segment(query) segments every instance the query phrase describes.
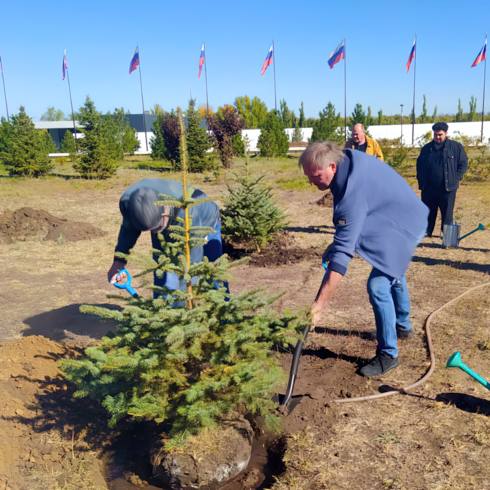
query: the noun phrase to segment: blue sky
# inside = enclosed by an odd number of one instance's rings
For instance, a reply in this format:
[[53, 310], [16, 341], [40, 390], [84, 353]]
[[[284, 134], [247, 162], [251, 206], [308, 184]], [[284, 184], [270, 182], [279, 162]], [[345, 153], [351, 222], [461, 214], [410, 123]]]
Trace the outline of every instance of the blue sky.
[[[347, 108], [350, 113], [356, 101], [371, 107], [373, 112], [398, 113], [402, 102], [407, 113], [411, 106], [413, 77], [404, 70], [415, 32], [417, 36], [417, 114], [426, 93], [430, 114], [436, 104], [439, 112], [455, 112], [459, 97], [467, 111], [469, 96], [475, 95], [481, 108], [483, 65], [469, 68], [482, 45], [486, 31], [490, 29], [490, 2], [486, 1], [363, 1], [264, 0], [236, 1], [165, 1], [87, 0], [77, 2], [20, 0], [3, 3], [0, 36], [0, 54], [3, 59], [10, 113], [16, 112], [21, 103], [35, 120], [50, 106], [54, 106], [69, 114], [67, 83], [60, 78], [63, 49], [67, 48], [74, 106], [78, 108], [89, 94], [101, 112], [123, 107], [132, 112], [141, 112], [138, 74], [128, 75], [128, 68], [135, 46], [139, 43], [146, 109], [158, 103], [166, 109], [186, 105], [191, 93], [200, 104], [205, 102], [204, 78], [196, 79], [201, 42], [205, 41], [207, 46], [209, 97], [212, 107], [232, 102], [237, 95], [259, 96], [272, 108], [274, 104], [272, 68], [261, 78], [260, 68], [273, 38], [276, 46], [277, 95], [295, 111], [303, 100], [306, 114], [313, 117], [330, 99], [339, 111], [343, 110], [343, 67], [340, 63], [331, 71], [327, 64], [328, 55], [344, 37], [347, 41]], [[0, 115], [6, 115], [2, 96], [0, 106]]]

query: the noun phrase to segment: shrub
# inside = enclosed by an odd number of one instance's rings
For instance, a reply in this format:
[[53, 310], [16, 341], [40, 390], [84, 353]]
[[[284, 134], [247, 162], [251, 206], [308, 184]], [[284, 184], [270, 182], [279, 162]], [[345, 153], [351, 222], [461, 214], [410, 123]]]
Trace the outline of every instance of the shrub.
[[0, 142], [0, 160], [8, 171], [10, 175], [15, 175], [37, 177], [47, 174], [53, 166], [48, 154], [52, 150], [53, 142], [47, 131], [36, 130], [31, 118], [26, 113], [24, 107], [20, 107], [19, 113], [12, 116], [10, 122], [4, 121], [2, 123]]
[[278, 113], [274, 111], [270, 111], [265, 122], [261, 128], [261, 133], [258, 139], [257, 145], [260, 151], [260, 155], [265, 157], [286, 156], [289, 148], [289, 141], [282, 121]]
[[470, 159], [467, 172], [465, 173], [464, 180], [471, 182], [485, 181], [490, 180], [490, 155], [488, 150], [488, 146], [485, 145], [480, 147], [476, 151], [476, 156]]
[[228, 187], [228, 194], [222, 214], [223, 234], [226, 238], [236, 243], [244, 245], [246, 248], [259, 250], [272, 240], [274, 234], [282, 230], [285, 225], [285, 219], [283, 213], [273, 202], [270, 188], [261, 183], [263, 177], [252, 179], [248, 175], [237, 179], [236, 185]]

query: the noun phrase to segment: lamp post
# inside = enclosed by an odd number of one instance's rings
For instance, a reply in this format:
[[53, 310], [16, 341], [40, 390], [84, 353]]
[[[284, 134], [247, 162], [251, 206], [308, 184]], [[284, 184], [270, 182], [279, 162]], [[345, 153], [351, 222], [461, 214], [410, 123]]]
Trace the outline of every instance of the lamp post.
[[400, 145], [403, 145], [403, 108], [404, 104], [400, 104], [400, 109], [401, 107], [400, 114]]

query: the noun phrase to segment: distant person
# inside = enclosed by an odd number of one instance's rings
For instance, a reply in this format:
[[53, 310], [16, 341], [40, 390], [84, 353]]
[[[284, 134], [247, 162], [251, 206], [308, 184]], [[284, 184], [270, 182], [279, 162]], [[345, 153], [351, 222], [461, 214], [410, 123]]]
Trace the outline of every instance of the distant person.
[[[162, 199], [162, 195], [170, 196], [180, 199], [182, 195], [182, 186], [179, 182], [168, 179], [144, 179], [137, 182], [124, 191], [120, 199], [119, 204], [122, 220], [115, 249], [115, 253], [129, 254], [136, 243], [141, 233], [147, 231], [151, 233], [152, 248], [162, 250], [161, 243], [157, 236], [161, 232], [165, 241], [172, 241], [168, 230], [168, 226], [179, 224], [177, 218], [183, 218], [183, 210], [179, 208], [158, 205], [154, 202]], [[192, 219], [192, 226], [211, 227], [215, 231], [210, 233], [204, 246], [191, 248], [191, 263], [202, 261], [203, 257], [207, 257], [210, 261], [214, 261], [222, 255], [221, 226], [219, 207], [214, 202], [208, 201], [192, 207], [189, 212]], [[166, 287], [171, 290], [185, 289], [184, 281], [180, 281], [176, 274], [166, 272], [161, 279], [154, 274], [154, 286]], [[126, 266], [127, 260], [116, 255], [107, 275], [109, 282], [122, 269]], [[191, 197], [195, 199], [206, 198], [206, 194], [197, 189], [191, 189]], [[154, 254], [154, 259], [157, 260], [158, 256]]]
[[346, 142], [345, 147], [347, 149], [354, 149], [376, 157], [381, 160], [384, 159], [382, 151], [380, 146], [376, 140], [372, 138], [365, 134], [365, 129], [363, 124], [357, 122], [352, 128], [352, 134], [350, 139]]
[[444, 122], [437, 122], [432, 126], [433, 134], [433, 141], [423, 146], [417, 161], [417, 178], [422, 200], [429, 209], [429, 214], [426, 235], [432, 237], [437, 215], [437, 210], [440, 209], [441, 215], [441, 232], [445, 224], [453, 224], [453, 213], [457, 189], [467, 169], [468, 162], [464, 147], [458, 142], [451, 140], [447, 137], [448, 124]]
[[373, 267], [367, 282], [369, 297], [374, 313], [378, 345], [375, 357], [359, 370], [361, 375], [369, 377], [384, 375], [399, 364], [397, 339], [411, 336], [410, 302], [405, 273], [412, 259], [412, 255], [426, 228], [428, 210], [404, 179], [388, 165], [380, 165], [378, 159], [355, 150], [342, 150], [332, 142], [317, 142], [309, 145], [300, 158], [299, 163], [310, 182], [322, 191], [330, 189], [334, 199], [333, 221], [335, 228], [334, 240], [323, 256], [328, 267], [311, 308], [313, 326], [319, 321], [321, 312], [325, 309], [338, 285], [347, 271], [351, 259], [357, 254]]

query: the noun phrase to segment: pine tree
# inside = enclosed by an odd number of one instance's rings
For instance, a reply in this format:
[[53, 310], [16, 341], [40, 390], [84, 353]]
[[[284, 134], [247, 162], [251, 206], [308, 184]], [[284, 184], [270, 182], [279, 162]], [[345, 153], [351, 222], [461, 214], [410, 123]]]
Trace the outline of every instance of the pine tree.
[[79, 116], [79, 120], [82, 126], [82, 132], [85, 136], [79, 140], [79, 144], [81, 155], [73, 166], [84, 178], [90, 178], [103, 179], [112, 176], [117, 171], [117, 160], [120, 155], [121, 149], [117, 142], [114, 132], [113, 123], [110, 118], [105, 118], [96, 110], [94, 102], [87, 96], [84, 106], [80, 108]]
[[265, 247], [273, 238], [276, 233], [284, 229], [285, 219], [283, 212], [273, 203], [271, 189], [262, 183], [263, 177], [252, 178], [247, 174], [237, 179], [236, 185], [228, 187], [228, 196], [226, 197], [224, 210], [222, 211], [223, 235], [232, 242], [239, 244], [250, 250], [254, 249], [258, 251]]
[[368, 127], [368, 123], [366, 114], [363, 109], [362, 104], [358, 103], [355, 106], [353, 111], [350, 117], [350, 125], [352, 128], [355, 124], [359, 123], [363, 124], [366, 131]]
[[384, 122], [383, 116], [383, 112], [381, 108], [378, 112], [377, 120], [377, 124], [380, 125], [382, 125]]
[[329, 101], [327, 105], [319, 114], [319, 119], [314, 123], [311, 141], [339, 141], [342, 137], [339, 130], [340, 120], [340, 115], [335, 110], [335, 106]]
[[31, 118], [26, 113], [24, 107], [20, 107], [19, 113], [12, 116], [9, 122], [2, 122], [3, 131], [2, 146], [0, 156], [0, 160], [5, 166], [11, 175], [38, 177], [46, 174], [51, 170], [53, 166], [48, 154], [53, 148], [54, 143], [49, 135], [46, 131], [36, 130]]
[[261, 133], [258, 139], [257, 147], [259, 147], [260, 155], [266, 157], [286, 156], [289, 148], [289, 141], [282, 121], [279, 114], [275, 110], [271, 110], [265, 122], [261, 127]]
[[71, 155], [75, 155], [76, 149], [75, 143], [75, 139], [71, 130], [66, 130], [62, 140], [60, 151], [64, 153], [68, 153]]
[[156, 114], [156, 119], [153, 124], [153, 135], [150, 140], [151, 154], [151, 158], [155, 160], [162, 160], [166, 159], [167, 155], [167, 150], [165, 144], [162, 127], [163, 125], [163, 118], [164, 112], [159, 110]]
[[437, 106], [438, 105], [434, 106], [434, 108], [432, 116], [432, 121], [435, 121], [437, 117], [437, 111], [438, 113]]
[[189, 170], [196, 172], [201, 172], [210, 168], [212, 162], [206, 153], [211, 146], [210, 141], [205, 128], [201, 126], [201, 118], [195, 106], [196, 102], [195, 99], [190, 99], [189, 102], [186, 114], [187, 124], [187, 140], [189, 160]]
[[298, 122], [299, 127], [301, 128], [305, 127], [305, 120], [304, 105], [303, 100], [300, 105], [299, 113]]
[[458, 122], [459, 122], [463, 121], [464, 115], [463, 108], [461, 103], [461, 99], [458, 99], [458, 103], [457, 110], [455, 117], [455, 121]]
[[302, 142], [303, 140], [303, 135], [301, 127], [300, 128], [299, 123], [297, 120], [296, 123], [291, 139], [292, 142]]
[[422, 111], [420, 115], [419, 120], [421, 123], [425, 123], [427, 121], [428, 117], [427, 99], [425, 93], [423, 96], [423, 100]]
[[125, 419], [154, 421], [163, 428], [163, 423], [175, 442], [205, 427], [213, 426], [229, 415], [250, 413], [263, 416], [273, 422], [275, 405], [271, 397], [283, 375], [276, 356], [272, 352], [273, 345], [292, 345], [297, 338], [297, 332], [306, 325], [305, 320], [291, 315], [281, 315], [271, 312], [270, 301], [260, 292], [248, 292], [238, 296], [230, 295], [224, 287], [216, 287], [227, 278], [228, 261], [224, 256], [213, 263], [206, 261], [190, 264], [190, 248], [203, 244], [209, 229], [191, 226], [189, 208], [200, 203], [190, 197], [187, 190], [187, 156], [183, 120], [179, 113], [181, 141], [183, 197], [180, 201], [162, 196], [162, 203], [183, 208], [184, 218], [170, 230], [173, 241], [162, 243], [163, 250], [154, 269], [160, 274], [171, 270], [186, 281], [185, 291], [162, 289], [164, 294], [156, 299], [134, 298], [126, 299], [126, 306], [120, 311], [97, 307], [85, 307], [84, 311], [117, 321], [117, 330], [109, 337], [104, 337], [97, 345], [88, 347], [79, 359], [62, 361], [61, 367], [65, 377], [76, 385], [75, 398], [89, 397], [98, 401], [108, 413], [111, 427]]
[[476, 97], [472, 96], [471, 95], [469, 102], [469, 106], [468, 121], [474, 121], [476, 117], [477, 101]]

